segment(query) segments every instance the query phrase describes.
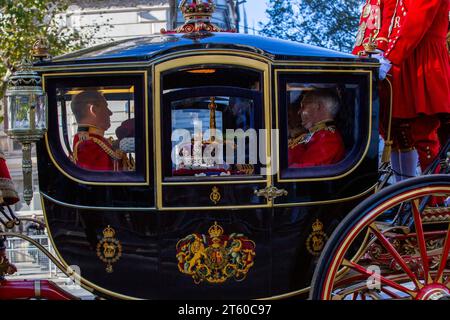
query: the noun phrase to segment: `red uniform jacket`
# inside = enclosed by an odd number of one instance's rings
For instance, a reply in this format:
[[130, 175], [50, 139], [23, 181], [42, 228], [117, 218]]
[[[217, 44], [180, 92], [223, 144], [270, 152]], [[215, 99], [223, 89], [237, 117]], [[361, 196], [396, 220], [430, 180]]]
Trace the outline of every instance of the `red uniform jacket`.
[[11, 205], [16, 203], [19, 201], [19, 197], [12, 180], [10, 174], [6, 161], [4, 154], [0, 151], [0, 192], [1, 190], [0, 197], [0, 205]]
[[421, 114], [430, 115], [441, 113], [450, 113], [450, 61], [446, 46], [446, 38], [449, 21], [449, 0], [398, 0], [392, 27], [388, 49], [384, 55], [394, 64], [392, 72], [393, 77], [394, 95], [393, 118], [414, 118]]
[[394, 13], [397, 0], [367, 0], [362, 10], [358, 32], [356, 38], [355, 46], [352, 52], [354, 54], [365, 55], [363, 44], [368, 42], [370, 37], [373, 37], [376, 41], [377, 48], [386, 51], [388, 46], [388, 42], [389, 30]]
[[101, 171], [118, 171], [122, 169], [122, 155], [114, 151], [110, 141], [106, 139], [102, 136], [91, 132], [85, 128], [81, 127], [78, 133], [74, 136], [73, 147], [74, 148], [73, 155], [73, 160], [79, 167], [90, 170]]
[[337, 163], [343, 159], [345, 155], [345, 149], [342, 137], [340, 133], [334, 125], [327, 125], [320, 128], [316, 131], [312, 129], [310, 133], [302, 135], [299, 139], [290, 143], [288, 153], [288, 164], [289, 168], [300, 168], [333, 164]]

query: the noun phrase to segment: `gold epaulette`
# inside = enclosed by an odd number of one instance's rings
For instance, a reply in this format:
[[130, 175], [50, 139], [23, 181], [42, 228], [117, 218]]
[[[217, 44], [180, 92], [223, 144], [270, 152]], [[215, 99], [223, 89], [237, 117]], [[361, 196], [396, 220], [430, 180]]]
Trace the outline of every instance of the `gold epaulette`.
[[288, 141], [288, 148], [291, 149], [295, 148], [297, 145], [302, 143], [307, 140], [306, 139], [308, 135], [307, 133], [304, 133], [294, 138], [290, 138]]
[[335, 132], [336, 130], [336, 126], [334, 123], [334, 121], [326, 120], [324, 121], [322, 121], [316, 124], [310, 129], [309, 128], [310, 133], [314, 133], [319, 131], [324, 130], [332, 132]]

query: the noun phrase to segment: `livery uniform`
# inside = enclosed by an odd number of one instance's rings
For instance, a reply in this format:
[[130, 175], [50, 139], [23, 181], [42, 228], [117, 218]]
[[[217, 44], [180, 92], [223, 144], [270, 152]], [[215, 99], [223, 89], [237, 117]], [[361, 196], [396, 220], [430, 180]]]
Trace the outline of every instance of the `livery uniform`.
[[[367, 54], [363, 45], [375, 40], [376, 49], [386, 51], [388, 47], [390, 30], [397, 3], [397, 0], [367, 0], [362, 10], [359, 27], [356, 38], [355, 46], [352, 52], [354, 55], [366, 56]], [[381, 108], [380, 113], [380, 133], [386, 140], [386, 127], [389, 122], [390, 88], [387, 82], [381, 81], [379, 84], [379, 92]]]
[[11, 275], [18, 271], [15, 265], [10, 263], [7, 258], [6, 253], [6, 246], [5, 244], [6, 238], [2, 236], [0, 238], [0, 281], [4, 281], [4, 275]]
[[113, 148], [112, 141], [104, 138], [102, 131], [92, 126], [79, 126], [77, 134], [74, 136], [73, 147], [73, 160], [79, 167], [90, 170], [99, 171], [117, 171], [128, 170], [129, 166], [129, 162], [126, 154], [120, 150], [116, 150]]
[[393, 132], [394, 145], [401, 150], [417, 149], [421, 166], [423, 170], [430, 164], [439, 151], [440, 147], [437, 131], [440, 125], [439, 116], [450, 114], [450, 61], [446, 46], [446, 37], [448, 28], [449, 0], [398, 0], [393, 19], [389, 39], [389, 44], [384, 56], [393, 64], [392, 72], [393, 80]]
[[7, 166], [6, 161], [4, 154], [0, 151], [0, 205], [4, 206], [5, 205], [13, 205], [19, 201], [19, 197], [12, 180], [10, 174], [9, 170]]
[[388, 47], [388, 42], [389, 30], [394, 13], [397, 0], [367, 0], [363, 8], [361, 16], [354, 49], [353, 49], [352, 53], [356, 55], [366, 55], [366, 53], [363, 45], [369, 42], [371, 38], [375, 40], [377, 48], [381, 50], [386, 51]]
[[342, 137], [340, 133], [337, 129], [333, 121], [324, 121], [320, 122], [310, 129], [308, 133], [300, 135], [301, 136], [289, 140], [288, 149], [288, 164], [289, 168], [300, 168], [333, 164], [343, 160], [345, 153], [345, 149]]

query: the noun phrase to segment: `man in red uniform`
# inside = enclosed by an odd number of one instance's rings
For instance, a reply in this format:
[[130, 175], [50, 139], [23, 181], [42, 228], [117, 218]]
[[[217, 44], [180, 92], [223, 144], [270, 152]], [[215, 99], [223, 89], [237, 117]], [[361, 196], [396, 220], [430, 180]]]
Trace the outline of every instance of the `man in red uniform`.
[[104, 136], [105, 131], [109, 129], [111, 125], [110, 120], [112, 113], [108, 108], [108, 103], [102, 94], [97, 91], [89, 90], [80, 93], [73, 97], [71, 107], [78, 124], [78, 133], [74, 136], [73, 147], [73, 161], [79, 166], [85, 169], [99, 171], [119, 171], [125, 169], [127, 155], [120, 150], [115, 150], [112, 145], [112, 141], [108, 140]]
[[[450, 66], [449, 57], [446, 47], [446, 38], [450, 0], [398, 0], [392, 24], [388, 47], [383, 58], [393, 65], [392, 71], [393, 79], [393, 133], [394, 145], [405, 150], [417, 148], [421, 169], [425, 170], [439, 151], [440, 145], [437, 133], [441, 117], [447, 117], [450, 112]], [[404, 167], [412, 164], [403, 163]]]
[[289, 140], [288, 151], [288, 164], [289, 168], [301, 168], [333, 164], [343, 160], [345, 153], [345, 149], [342, 137], [339, 131], [335, 126], [334, 119], [339, 111], [339, 101], [337, 95], [331, 90], [320, 89], [307, 93], [302, 100], [299, 111], [302, 121], [302, 126], [309, 131], [296, 138]]

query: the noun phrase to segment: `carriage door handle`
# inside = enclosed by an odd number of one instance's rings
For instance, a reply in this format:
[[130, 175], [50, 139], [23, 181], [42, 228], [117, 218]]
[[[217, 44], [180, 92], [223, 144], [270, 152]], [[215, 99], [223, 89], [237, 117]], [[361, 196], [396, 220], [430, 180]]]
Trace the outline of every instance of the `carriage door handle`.
[[276, 198], [281, 196], [285, 196], [288, 195], [288, 191], [283, 189], [279, 189], [274, 186], [269, 186], [263, 189], [253, 191], [255, 195], [259, 197], [264, 197], [268, 200], [266, 201], [271, 201]]

